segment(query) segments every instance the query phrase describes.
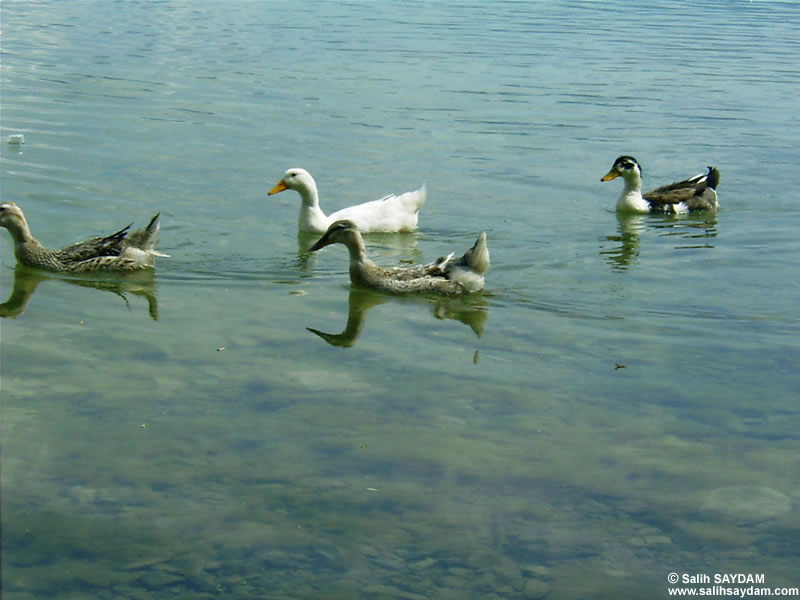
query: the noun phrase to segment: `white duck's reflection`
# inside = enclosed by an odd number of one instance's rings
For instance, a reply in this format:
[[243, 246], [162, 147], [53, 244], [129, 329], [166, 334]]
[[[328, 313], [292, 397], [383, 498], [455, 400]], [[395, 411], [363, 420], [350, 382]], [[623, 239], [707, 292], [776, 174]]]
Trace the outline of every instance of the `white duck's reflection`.
[[[373, 251], [379, 256], [379, 260], [391, 263], [402, 262], [413, 264], [421, 261], [421, 253], [418, 248], [418, 236], [414, 233], [370, 233], [363, 236], [368, 240]], [[298, 242], [298, 247], [296, 267], [302, 272], [309, 272], [318, 258], [318, 253], [310, 252], [309, 248], [319, 239], [319, 234], [306, 232], [298, 232], [297, 238]]]
[[311, 327], [306, 328], [333, 346], [344, 347], [353, 347], [365, 326], [366, 313], [375, 306], [388, 302], [421, 302], [432, 305], [432, 314], [438, 319], [451, 319], [459, 321], [470, 327], [479, 338], [482, 334], [488, 319], [488, 302], [481, 297], [430, 298], [422, 296], [404, 297], [392, 296], [361, 288], [352, 288], [348, 298], [348, 316], [346, 325], [342, 333], [327, 333]]
[[153, 320], [158, 320], [158, 305], [157, 301], [154, 270], [150, 269], [128, 274], [120, 275], [105, 273], [96, 277], [88, 274], [83, 276], [79, 279], [56, 275], [46, 274], [40, 270], [17, 264], [14, 271], [14, 280], [12, 292], [6, 302], [0, 304], [0, 318], [15, 318], [23, 314], [30, 299], [40, 283], [44, 281], [54, 280], [84, 287], [88, 287], [112, 293], [122, 298], [126, 306], [130, 309], [129, 295], [145, 297], [148, 305], [148, 313]]

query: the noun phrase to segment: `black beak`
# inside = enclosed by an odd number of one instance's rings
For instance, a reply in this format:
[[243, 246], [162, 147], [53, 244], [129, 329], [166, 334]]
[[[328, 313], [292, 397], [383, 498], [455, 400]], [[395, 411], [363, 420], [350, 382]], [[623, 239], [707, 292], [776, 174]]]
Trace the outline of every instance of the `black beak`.
[[309, 251], [313, 252], [318, 250], [332, 243], [328, 238], [327, 234], [325, 234], [312, 246], [309, 249]]

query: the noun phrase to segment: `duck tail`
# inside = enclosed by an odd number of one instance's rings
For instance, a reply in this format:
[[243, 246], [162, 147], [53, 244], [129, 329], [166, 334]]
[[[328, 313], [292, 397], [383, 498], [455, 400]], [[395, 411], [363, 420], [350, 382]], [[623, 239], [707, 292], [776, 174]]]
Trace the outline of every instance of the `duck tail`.
[[706, 177], [706, 183], [707, 187], [716, 190], [716, 188], [719, 184], [720, 180], [720, 173], [717, 168], [712, 166], [708, 166], [708, 173]]
[[396, 198], [399, 203], [404, 207], [404, 210], [410, 213], [417, 214], [426, 201], [427, 195], [426, 185], [424, 183], [417, 190], [406, 192], [398, 196], [391, 195], [386, 198]]
[[160, 231], [160, 213], [157, 213], [151, 220], [145, 229], [132, 232], [128, 236], [128, 246], [141, 250], [150, 255], [155, 256], [168, 257], [169, 255], [161, 253], [155, 250], [156, 245], [158, 244]]
[[160, 230], [160, 212], [154, 215], [146, 228], [146, 232], [149, 234], [157, 234]]
[[423, 206], [426, 201], [427, 197], [427, 188], [424, 182], [421, 186], [417, 191], [418, 200], [417, 203], [417, 212]]
[[467, 266], [473, 271], [482, 275], [488, 271], [490, 264], [490, 257], [487, 244], [486, 233], [481, 232], [473, 246], [465, 253], [463, 259]]
[[142, 249], [152, 252], [158, 242], [159, 234], [161, 231], [161, 213], [159, 212], [151, 219], [144, 231], [144, 238], [142, 241]]
[[160, 211], [151, 220], [144, 231], [139, 246], [140, 248], [148, 252], [158, 255], [154, 250], [159, 240], [160, 228]]

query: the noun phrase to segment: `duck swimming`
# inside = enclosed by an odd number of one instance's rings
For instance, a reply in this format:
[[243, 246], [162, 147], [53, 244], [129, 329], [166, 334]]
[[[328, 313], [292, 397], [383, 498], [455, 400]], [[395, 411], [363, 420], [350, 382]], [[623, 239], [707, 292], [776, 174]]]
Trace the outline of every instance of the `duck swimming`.
[[641, 189], [642, 168], [633, 156], [619, 156], [607, 174], [600, 179], [603, 183], [622, 176], [625, 185], [616, 205], [617, 212], [640, 213], [661, 213], [674, 214], [717, 209], [718, 205], [716, 190], [720, 180], [720, 172], [714, 167], [708, 166], [708, 172], [680, 181], [654, 189], [642, 194]]
[[353, 221], [361, 232], [405, 232], [414, 231], [417, 226], [419, 210], [426, 200], [426, 190], [424, 184], [420, 189], [397, 196], [392, 194], [380, 199], [342, 209], [327, 217], [320, 207], [316, 183], [308, 171], [300, 168], [293, 168], [286, 171], [282, 179], [269, 191], [268, 195], [273, 195], [288, 189], [298, 192], [302, 201], [298, 221], [298, 230], [317, 233], [324, 233], [332, 223], [338, 220], [347, 219]]
[[0, 225], [8, 230], [13, 239], [15, 255], [18, 263], [33, 267], [56, 272], [123, 271], [132, 271], [154, 266], [155, 256], [168, 256], [154, 250], [159, 236], [160, 224], [160, 213], [155, 215], [145, 229], [129, 232], [131, 224], [108, 236], [96, 237], [70, 245], [60, 250], [50, 250], [43, 247], [32, 235], [22, 210], [13, 202], [0, 203]]
[[460, 257], [455, 258], [454, 253], [428, 264], [409, 267], [383, 268], [377, 265], [367, 257], [363, 239], [356, 225], [350, 220], [339, 220], [332, 224], [321, 238], [309, 250], [315, 251], [334, 243], [341, 243], [347, 247], [350, 257], [349, 271], [352, 284], [359, 286], [396, 294], [413, 293], [417, 292], [456, 295], [479, 291], [484, 288], [484, 275], [489, 270], [490, 261], [485, 232], [480, 233], [474, 245]]

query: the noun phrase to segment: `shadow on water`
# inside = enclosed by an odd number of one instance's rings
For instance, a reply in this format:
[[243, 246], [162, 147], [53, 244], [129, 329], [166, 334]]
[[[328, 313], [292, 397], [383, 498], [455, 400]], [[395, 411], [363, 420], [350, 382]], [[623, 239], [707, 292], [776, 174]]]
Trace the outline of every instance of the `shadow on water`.
[[689, 215], [645, 215], [616, 213], [617, 229], [616, 234], [608, 235], [601, 246], [600, 254], [614, 271], [625, 271], [635, 265], [640, 255], [641, 237], [649, 228], [657, 232], [659, 236], [673, 236], [681, 240], [691, 240], [687, 243], [678, 243], [674, 249], [687, 249], [712, 248], [713, 246], [709, 240], [717, 236], [717, 213], [701, 213]]
[[348, 298], [348, 316], [345, 328], [341, 333], [328, 333], [307, 326], [308, 331], [314, 333], [331, 345], [341, 347], [353, 347], [365, 326], [366, 314], [371, 308], [389, 301], [426, 303], [433, 306], [433, 315], [438, 319], [451, 319], [459, 321], [470, 327], [479, 338], [482, 334], [488, 317], [488, 303], [480, 297], [438, 298], [432, 298], [423, 296], [413, 297], [398, 297], [390, 296], [363, 289], [352, 289]]
[[16, 318], [23, 314], [30, 299], [41, 282], [52, 280], [60, 281], [74, 285], [96, 289], [113, 293], [121, 298], [129, 309], [131, 308], [128, 295], [140, 296], [146, 298], [148, 305], [148, 313], [153, 320], [158, 320], [158, 306], [156, 294], [155, 275], [154, 270], [150, 269], [128, 274], [101, 273], [94, 276], [90, 274], [84, 275], [79, 279], [52, 274], [46, 274], [42, 271], [18, 264], [14, 271], [14, 281], [12, 291], [7, 300], [0, 305], [0, 318]]

